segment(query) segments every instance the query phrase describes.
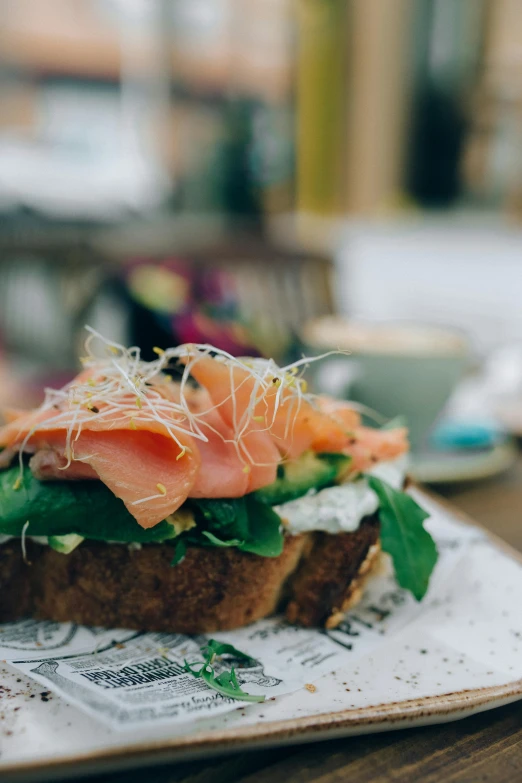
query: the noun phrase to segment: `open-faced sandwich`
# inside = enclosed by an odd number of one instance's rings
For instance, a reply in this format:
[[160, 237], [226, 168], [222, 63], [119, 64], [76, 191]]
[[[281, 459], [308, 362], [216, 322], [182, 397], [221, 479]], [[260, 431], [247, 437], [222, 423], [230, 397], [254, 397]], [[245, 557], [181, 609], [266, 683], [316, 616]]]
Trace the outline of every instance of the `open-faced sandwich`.
[[334, 627], [361, 595], [363, 582], [377, 562], [381, 547], [391, 556], [399, 584], [422, 599], [438, 553], [422, 523], [427, 516], [404, 490], [407, 437], [406, 429], [362, 427], [360, 416], [350, 404], [308, 394], [302, 374], [306, 360], [281, 368], [269, 360], [235, 358], [208, 345], [184, 345], [157, 353], [155, 362], [142, 362], [138, 348], [127, 349], [90, 333], [81, 373], [62, 390], [48, 390], [42, 407], [30, 412], [6, 411], [0, 438], [0, 621], [28, 616], [93, 625], [195, 633], [239, 627], [281, 609], [293, 624]]

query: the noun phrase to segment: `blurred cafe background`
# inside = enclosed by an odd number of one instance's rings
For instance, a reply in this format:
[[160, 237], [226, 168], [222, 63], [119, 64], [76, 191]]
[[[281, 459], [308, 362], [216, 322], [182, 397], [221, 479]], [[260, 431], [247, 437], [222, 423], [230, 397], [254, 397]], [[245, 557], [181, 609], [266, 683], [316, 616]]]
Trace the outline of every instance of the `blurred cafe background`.
[[0, 0], [0, 404], [23, 406], [37, 404], [46, 385], [61, 385], [74, 375], [87, 324], [121, 342], [140, 345], [147, 358], [153, 346], [208, 341], [236, 355], [271, 355], [281, 362], [338, 348], [340, 353], [309, 368], [313, 386], [354, 399], [389, 418], [403, 413], [411, 427], [416, 475], [428, 481], [481, 478], [507, 468], [514, 459], [513, 437], [522, 435], [522, 4], [517, 0]]

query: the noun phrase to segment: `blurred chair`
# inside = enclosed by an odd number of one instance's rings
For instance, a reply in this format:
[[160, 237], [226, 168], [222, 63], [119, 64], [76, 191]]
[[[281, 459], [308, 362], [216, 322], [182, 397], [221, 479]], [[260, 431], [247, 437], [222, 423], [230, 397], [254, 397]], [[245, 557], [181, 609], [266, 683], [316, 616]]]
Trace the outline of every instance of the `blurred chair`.
[[[270, 248], [271, 253], [267, 255], [267, 247], [260, 248], [255, 244], [240, 244], [212, 255], [210, 262], [225, 269], [234, 281], [237, 293], [239, 310], [255, 330], [256, 343], [261, 347], [262, 353], [279, 358], [299, 342], [299, 336], [302, 326], [308, 319], [332, 313], [334, 309], [333, 300], [333, 264], [329, 259], [304, 252], [285, 252], [275, 247]], [[201, 258], [198, 263], [209, 263], [209, 259]]]
[[[189, 277], [191, 291], [172, 307], [150, 304], [134, 289], [131, 295], [152, 312], [152, 319], [142, 310], [142, 317], [150, 323], [156, 312], [156, 322], [161, 323], [163, 343], [169, 340], [209, 342], [219, 345], [219, 330], [212, 332], [212, 323], [235, 322], [247, 333], [238, 341], [237, 350], [245, 354], [249, 345], [255, 345], [260, 353], [282, 360], [298, 348], [301, 327], [308, 319], [333, 313], [333, 262], [326, 257], [300, 249], [283, 248], [255, 234], [238, 229], [216, 239], [202, 242], [198, 248], [193, 242], [184, 247], [166, 232], [162, 243], [157, 232], [154, 252], [147, 253], [145, 247], [131, 257], [125, 240], [110, 243], [110, 266], [132, 269], [134, 264], [159, 267]], [[181, 328], [181, 316], [191, 309], [210, 315], [209, 332], [192, 335]], [[222, 300], [205, 299], [206, 281], [217, 274], [232, 306], [228, 311]], [[139, 324], [133, 330], [133, 341], [141, 342]], [[154, 344], [152, 335], [148, 334], [142, 342]]]
[[[298, 349], [301, 327], [308, 319], [333, 313], [333, 264], [328, 258], [300, 249], [288, 250], [239, 229], [224, 236], [200, 235], [201, 241], [183, 242], [183, 231], [173, 231], [170, 219], [163, 229], [157, 226], [154, 243], [129, 241], [125, 227], [114, 227], [110, 243], [95, 230], [76, 230], [50, 226], [37, 230], [0, 234], [0, 333], [7, 350], [34, 363], [54, 370], [75, 368], [84, 337], [84, 324], [89, 323], [112, 339], [141, 342], [144, 350], [154, 343], [151, 336], [138, 328], [128, 335], [129, 302], [119, 296], [121, 281], [138, 258], [142, 263], [162, 265], [165, 259], [177, 258], [191, 270], [192, 279], [202, 278], [210, 270], [221, 270], [230, 287], [238, 324], [248, 332], [260, 353], [282, 360]], [[117, 297], [107, 298], [111, 280], [116, 282]], [[176, 342], [176, 331], [165, 330], [165, 341]]]
[[56, 369], [76, 366], [77, 334], [97, 294], [104, 275], [103, 262], [90, 245], [84, 231], [45, 225], [41, 228], [27, 228], [0, 233], [0, 334], [7, 350], [28, 361]]

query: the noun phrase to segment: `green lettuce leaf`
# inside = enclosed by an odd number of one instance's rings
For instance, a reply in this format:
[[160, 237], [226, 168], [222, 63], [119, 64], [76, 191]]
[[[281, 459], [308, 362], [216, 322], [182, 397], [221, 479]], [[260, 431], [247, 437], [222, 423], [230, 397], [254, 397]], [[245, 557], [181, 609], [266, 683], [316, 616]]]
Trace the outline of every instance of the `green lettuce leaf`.
[[425, 529], [423, 523], [430, 516], [408, 494], [396, 490], [384, 481], [374, 476], [368, 476], [368, 484], [379, 497], [379, 516], [381, 524], [381, 548], [391, 556], [397, 580], [400, 586], [411, 592], [419, 602], [424, 596], [428, 588], [430, 578], [438, 557], [436, 545], [430, 534]]
[[249, 534], [249, 519], [244, 497], [240, 498], [222, 499], [203, 499], [195, 501], [191, 501], [191, 505], [197, 510], [196, 518], [200, 525], [222, 540], [230, 540], [234, 539], [243, 540], [247, 539]]
[[243, 551], [266, 557], [277, 557], [283, 552], [284, 540], [281, 518], [271, 507], [259, 501], [251, 495], [247, 495], [245, 499], [249, 528], [249, 534], [243, 545], [239, 548]]
[[26, 465], [21, 479], [19, 466], [0, 472], [0, 534], [20, 536], [25, 523], [29, 521], [26, 535], [60, 537], [73, 534], [95, 540], [143, 543], [164, 541], [175, 538], [177, 534], [173, 525], [166, 521], [146, 530], [140, 526], [117, 497], [101, 481], [38, 481]]
[[174, 543], [174, 554], [170, 564], [171, 566], [175, 566], [182, 562], [186, 558], [187, 545], [185, 540], [181, 537]]
[[187, 533], [187, 540], [196, 545], [233, 546], [240, 550], [266, 557], [277, 557], [282, 553], [284, 544], [281, 519], [271, 507], [257, 499], [253, 494], [241, 498], [233, 499], [191, 501], [191, 505], [196, 511], [196, 519], [202, 529], [200, 535], [193, 530]]
[[205, 536], [214, 546], [227, 548], [230, 547], [236, 547], [238, 548], [245, 543], [237, 539], [226, 540], [222, 540], [209, 531], [206, 530], [201, 532], [201, 535]]

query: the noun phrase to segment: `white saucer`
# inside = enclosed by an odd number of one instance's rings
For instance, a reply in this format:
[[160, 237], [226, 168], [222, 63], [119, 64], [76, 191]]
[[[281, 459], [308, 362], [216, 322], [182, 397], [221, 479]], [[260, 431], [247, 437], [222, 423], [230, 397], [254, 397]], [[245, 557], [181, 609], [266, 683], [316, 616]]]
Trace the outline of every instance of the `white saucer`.
[[511, 467], [516, 460], [518, 452], [515, 444], [511, 441], [507, 441], [486, 450], [467, 452], [430, 452], [417, 455], [413, 454], [411, 460], [410, 474], [418, 481], [425, 484], [440, 483], [456, 483], [466, 481], [477, 481], [496, 476]]

